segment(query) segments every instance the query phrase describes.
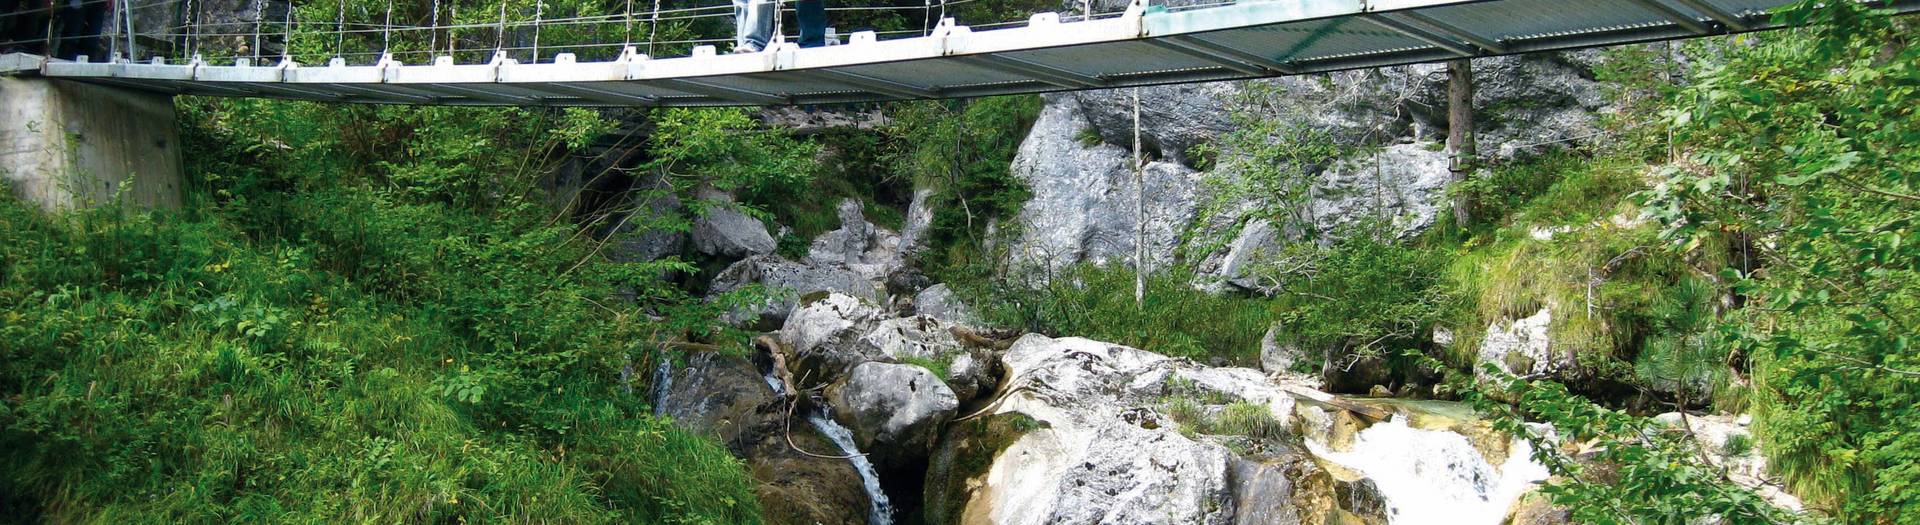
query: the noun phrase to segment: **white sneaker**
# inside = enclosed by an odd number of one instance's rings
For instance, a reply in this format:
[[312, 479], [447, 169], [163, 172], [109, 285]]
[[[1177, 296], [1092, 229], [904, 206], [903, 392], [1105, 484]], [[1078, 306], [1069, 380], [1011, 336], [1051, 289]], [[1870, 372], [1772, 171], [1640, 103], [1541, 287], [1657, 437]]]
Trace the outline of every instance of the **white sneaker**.
[[762, 50], [749, 45], [745, 45], [741, 46], [737, 46], [730, 52], [733, 54], [750, 54], [759, 52]]

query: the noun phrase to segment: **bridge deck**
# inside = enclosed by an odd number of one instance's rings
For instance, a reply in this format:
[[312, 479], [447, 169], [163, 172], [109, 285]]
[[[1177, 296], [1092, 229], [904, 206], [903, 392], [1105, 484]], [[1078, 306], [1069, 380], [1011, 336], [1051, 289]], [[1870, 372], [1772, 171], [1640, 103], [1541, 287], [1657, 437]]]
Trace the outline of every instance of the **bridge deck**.
[[[586, 63], [562, 54], [551, 63], [523, 64], [500, 58], [485, 64], [454, 64], [449, 56], [421, 66], [385, 59], [373, 65], [245, 65], [76, 62], [13, 56], [0, 58], [0, 68], [167, 93], [374, 103], [541, 106], [698, 106], [800, 104], [963, 97], [1253, 78], [1437, 61], [1467, 56], [1486, 56], [1675, 39], [1773, 28], [1764, 12], [1790, 0], [1268, 0], [1185, 10], [1133, 7], [1118, 17], [1067, 22], [1050, 13], [1035, 15], [1025, 27], [977, 31], [944, 20], [930, 36], [880, 41], [870, 33], [855, 33], [848, 44], [800, 50], [787, 44], [762, 54], [727, 55], [704, 46], [688, 57], [652, 59], [629, 50], [615, 61]], [[1903, 12], [1920, 11], [1920, 0], [1884, 2]]]

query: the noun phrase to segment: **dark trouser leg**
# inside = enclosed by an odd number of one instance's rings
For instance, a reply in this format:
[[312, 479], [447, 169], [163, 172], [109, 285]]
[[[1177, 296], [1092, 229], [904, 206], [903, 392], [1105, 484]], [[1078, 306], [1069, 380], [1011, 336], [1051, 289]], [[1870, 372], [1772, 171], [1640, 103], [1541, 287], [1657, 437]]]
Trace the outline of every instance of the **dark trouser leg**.
[[800, 28], [799, 45], [804, 48], [825, 46], [826, 15], [824, 8], [824, 0], [798, 0], [796, 7], [796, 16]]

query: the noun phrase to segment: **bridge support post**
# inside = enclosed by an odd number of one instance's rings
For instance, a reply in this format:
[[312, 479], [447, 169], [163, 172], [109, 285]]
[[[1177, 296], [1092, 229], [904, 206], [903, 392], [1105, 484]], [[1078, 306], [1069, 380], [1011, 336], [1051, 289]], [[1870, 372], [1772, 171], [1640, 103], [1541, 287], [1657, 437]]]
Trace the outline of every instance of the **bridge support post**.
[[0, 172], [16, 196], [49, 211], [118, 204], [134, 208], [177, 208], [181, 201], [181, 148], [171, 97], [71, 81], [41, 78], [0, 76]]

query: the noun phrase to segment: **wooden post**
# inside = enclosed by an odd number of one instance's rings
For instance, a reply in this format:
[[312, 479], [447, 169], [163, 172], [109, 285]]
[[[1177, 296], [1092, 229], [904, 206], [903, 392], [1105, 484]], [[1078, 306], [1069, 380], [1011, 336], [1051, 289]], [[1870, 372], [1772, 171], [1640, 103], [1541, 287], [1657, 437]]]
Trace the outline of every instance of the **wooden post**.
[[1448, 104], [1449, 130], [1447, 141], [1447, 148], [1450, 155], [1450, 182], [1456, 193], [1452, 206], [1456, 227], [1464, 228], [1470, 221], [1471, 198], [1464, 192], [1463, 185], [1475, 167], [1477, 154], [1473, 105], [1474, 91], [1470, 58], [1450, 60], [1448, 70], [1449, 75]]

